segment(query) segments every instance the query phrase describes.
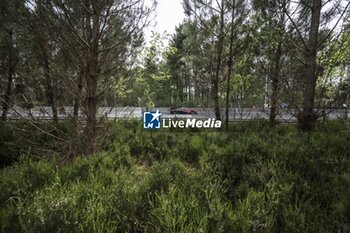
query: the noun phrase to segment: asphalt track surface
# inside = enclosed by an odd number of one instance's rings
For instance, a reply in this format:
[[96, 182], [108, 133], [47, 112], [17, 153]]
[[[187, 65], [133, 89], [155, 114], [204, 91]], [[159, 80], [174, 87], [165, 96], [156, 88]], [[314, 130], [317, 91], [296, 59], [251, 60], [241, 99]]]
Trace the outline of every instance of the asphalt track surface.
[[[134, 118], [142, 120], [143, 114], [147, 110], [140, 107], [99, 107], [97, 115], [98, 118], [104, 117], [109, 120], [128, 119]], [[32, 108], [30, 111], [19, 108], [14, 108], [9, 111], [7, 115], [8, 119], [13, 120], [27, 119], [46, 120], [52, 120], [52, 112], [50, 107], [46, 106]], [[229, 121], [265, 120], [269, 119], [269, 109], [245, 108], [229, 108]], [[200, 119], [215, 118], [215, 114], [212, 108], [190, 108], [198, 113], [196, 114], [170, 114], [170, 107], [157, 107], [147, 111], [154, 111], [159, 110], [162, 114], [161, 118], [193, 118]], [[349, 112], [344, 109], [314, 109], [322, 118], [334, 120], [347, 117], [350, 118]], [[283, 122], [296, 122], [298, 110], [292, 109], [284, 109], [280, 108], [278, 111], [277, 120]], [[73, 113], [73, 107], [63, 107], [65, 108], [60, 107], [58, 117], [60, 119], [67, 119], [72, 117]], [[85, 115], [83, 110], [79, 110], [79, 118], [85, 119]], [[225, 119], [225, 109], [221, 109], [221, 118]], [[0, 114], [2, 114], [1, 110]]]

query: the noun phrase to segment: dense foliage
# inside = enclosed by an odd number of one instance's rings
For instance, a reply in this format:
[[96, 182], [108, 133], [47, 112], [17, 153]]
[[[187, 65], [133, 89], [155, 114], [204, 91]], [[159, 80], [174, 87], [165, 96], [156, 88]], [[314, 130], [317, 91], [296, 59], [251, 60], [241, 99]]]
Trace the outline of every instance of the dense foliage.
[[[236, 232], [350, 232], [350, 128], [348, 120], [350, 107], [350, 1], [340, 0], [181, 0], [185, 16], [172, 35], [155, 33], [146, 40], [145, 33], [153, 18], [158, 0], [74, 0], [0, 0], [0, 232]], [[185, 107], [212, 108], [216, 120], [225, 120], [225, 130], [175, 129], [162, 129], [158, 131], [145, 131], [138, 120], [110, 122], [114, 106], [142, 107], [133, 117], [156, 107]], [[269, 125], [265, 122], [230, 124], [232, 110], [242, 113], [248, 108], [257, 115], [262, 111], [269, 115]], [[298, 125], [279, 125], [280, 115], [291, 115]], [[111, 110], [106, 114], [101, 112], [101, 107]], [[334, 120], [336, 116], [344, 118], [344, 122]], [[340, 109], [339, 114], [330, 115]]]
[[[0, 172], [0, 220], [1, 232], [341, 232], [350, 228], [350, 143], [350, 125], [340, 122], [333, 122], [320, 125], [311, 133], [300, 135], [293, 125], [280, 125], [272, 128], [262, 123], [253, 123], [232, 125], [229, 132], [213, 131], [143, 131], [139, 122], [122, 122], [109, 125], [112, 130], [110, 142], [105, 148], [105, 152], [89, 157], [79, 157], [63, 164], [57, 159], [29, 158], [25, 156], [13, 166], [5, 168]], [[1, 135], [1, 140], [5, 140], [7, 135]]]

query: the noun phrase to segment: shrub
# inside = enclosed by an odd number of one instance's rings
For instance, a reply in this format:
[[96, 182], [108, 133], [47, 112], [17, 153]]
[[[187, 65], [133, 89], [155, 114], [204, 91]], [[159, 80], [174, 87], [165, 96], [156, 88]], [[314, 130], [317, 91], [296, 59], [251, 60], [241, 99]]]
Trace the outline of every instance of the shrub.
[[57, 160], [36, 159], [24, 157], [12, 166], [2, 169], [0, 173], [0, 232], [199, 232], [343, 232], [349, 228], [350, 208], [350, 163], [349, 156], [350, 150], [348, 125], [341, 127], [336, 123], [321, 125], [312, 132], [300, 135], [293, 126], [277, 125], [271, 128], [268, 124], [255, 123], [251, 125], [247, 123], [234, 125], [229, 132], [190, 131], [174, 132], [163, 130], [155, 132], [141, 130], [139, 124], [132, 121], [115, 124], [110, 133], [116, 136], [112, 143], [105, 147], [106, 151], [87, 157], [78, 157], [68, 163], [62, 164]]

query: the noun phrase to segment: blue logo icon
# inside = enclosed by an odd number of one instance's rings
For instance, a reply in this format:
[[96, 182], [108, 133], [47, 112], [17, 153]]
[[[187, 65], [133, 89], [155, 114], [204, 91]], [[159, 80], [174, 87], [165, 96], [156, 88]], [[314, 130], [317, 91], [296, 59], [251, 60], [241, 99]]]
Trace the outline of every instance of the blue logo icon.
[[160, 119], [161, 114], [158, 109], [156, 112], [144, 112], [144, 129], [159, 129], [161, 124], [161, 117]]

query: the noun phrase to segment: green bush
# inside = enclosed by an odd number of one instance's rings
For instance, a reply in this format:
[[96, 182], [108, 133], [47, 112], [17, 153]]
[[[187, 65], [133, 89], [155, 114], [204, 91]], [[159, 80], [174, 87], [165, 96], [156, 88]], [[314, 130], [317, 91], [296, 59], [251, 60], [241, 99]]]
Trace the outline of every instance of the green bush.
[[206, 131], [179, 131], [161, 130], [157, 132], [142, 130], [138, 122], [118, 122], [111, 126], [110, 135], [114, 138], [105, 144], [105, 151], [89, 157], [78, 157], [68, 163], [61, 163], [59, 159], [36, 159], [24, 157], [12, 166], [2, 169], [0, 173], [0, 232], [311, 232], [345, 232], [350, 226], [350, 143], [349, 126], [334, 122], [318, 126], [312, 133], [300, 134], [293, 126], [283, 125], [270, 126], [264, 123], [248, 123], [232, 125], [229, 132]]

